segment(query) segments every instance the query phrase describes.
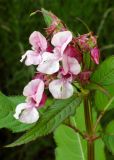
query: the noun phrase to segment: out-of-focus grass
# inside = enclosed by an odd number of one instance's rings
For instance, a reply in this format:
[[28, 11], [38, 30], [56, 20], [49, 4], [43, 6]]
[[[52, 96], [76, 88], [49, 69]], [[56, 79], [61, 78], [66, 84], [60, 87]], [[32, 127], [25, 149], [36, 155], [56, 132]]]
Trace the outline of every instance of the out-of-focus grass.
[[[3, 92], [8, 95], [21, 94], [24, 86], [31, 79], [34, 72], [34, 67], [27, 67], [19, 62], [21, 55], [26, 51], [24, 50], [30, 49], [30, 45], [28, 43], [28, 38], [31, 32], [38, 30], [43, 32], [43, 28], [46, 27], [44, 23], [43, 19], [40, 13], [31, 17], [30, 18], [30, 13], [42, 7], [55, 13], [59, 17], [64, 20], [68, 27], [75, 33], [80, 33], [82, 34], [87, 32], [86, 28], [75, 18], [77, 17], [81, 18], [89, 27], [93, 32], [97, 33], [98, 28], [103, 15], [106, 10], [111, 7], [114, 7], [114, 1], [108, 0], [65, 0], [0, 0], [0, 39], [1, 37], [0, 46], [0, 87]], [[27, 146], [23, 146], [16, 149], [3, 150], [0, 154], [0, 159], [7, 160], [14, 160], [16, 154], [16, 159], [23, 160], [26, 156], [26, 160], [35, 160], [33, 159], [39, 160], [38, 155], [44, 154], [46, 152], [45, 156], [40, 159], [49, 160], [53, 159], [53, 154], [48, 154], [46, 150], [47, 150], [47, 146], [53, 146], [53, 142], [46, 143], [42, 139], [42, 141], [35, 142]], [[114, 38], [113, 34], [114, 24], [114, 12], [110, 12], [110, 13], [106, 21], [99, 38], [99, 45], [102, 46], [109, 44], [114, 44]], [[2, 131], [0, 137], [4, 136], [3, 137], [1, 142], [0, 140], [0, 144], [4, 144], [7, 142], [6, 140], [10, 141], [16, 138], [15, 135], [12, 137], [10, 132]], [[108, 55], [114, 54], [114, 48], [109, 50], [104, 50], [102, 53], [104, 57]], [[31, 145], [36, 147], [30, 149]], [[44, 151], [39, 148], [43, 148], [44, 146]]]

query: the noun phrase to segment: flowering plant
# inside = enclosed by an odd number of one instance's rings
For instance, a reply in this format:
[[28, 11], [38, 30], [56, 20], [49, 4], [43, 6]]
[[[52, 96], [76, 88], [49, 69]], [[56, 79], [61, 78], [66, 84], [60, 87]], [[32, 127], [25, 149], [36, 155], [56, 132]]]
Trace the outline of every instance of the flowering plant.
[[[26, 85], [23, 91], [23, 97], [7, 98], [1, 94], [1, 99], [7, 100], [7, 105], [11, 106], [7, 111], [13, 122], [3, 123], [4, 118], [0, 124], [1, 128], [5, 127], [10, 129], [14, 132], [19, 132], [27, 130], [27, 132], [15, 142], [6, 147], [11, 147], [27, 143], [37, 138], [48, 134], [54, 131], [56, 141], [58, 145], [56, 152], [57, 159], [64, 159], [66, 153], [68, 160], [70, 159], [85, 160], [87, 155], [88, 160], [94, 160], [94, 146], [98, 143], [103, 156], [104, 158], [104, 153], [103, 148], [104, 144], [108, 147], [111, 152], [114, 153], [113, 145], [114, 136], [112, 131], [110, 132], [112, 124], [112, 119], [104, 128], [102, 122], [103, 118], [105, 119], [106, 111], [110, 111], [113, 107], [113, 100], [114, 100], [112, 88], [114, 85], [114, 58], [113, 56], [100, 63], [100, 50], [97, 43], [97, 37], [91, 32], [82, 35], [78, 34], [78, 35], [73, 34], [61, 20], [52, 13], [42, 9], [43, 16], [47, 24], [46, 33], [46, 37], [38, 31], [34, 31], [29, 38], [29, 42], [31, 46], [31, 49], [26, 51], [22, 56], [21, 61], [27, 66], [35, 65], [35, 74], [31, 81]], [[74, 139], [71, 143], [64, 134], [68, 134], [69, 138]], [[11, 112], [10, 112], [12, 105], [16, 106], [16, 109]], [[68, 146], [64, 146], [62, 139], [68, 144]], [[1, 117], [5, 117], [6, 112], [3, 113]], [[70, 146], [74, 154], [73, 156], [69, 147]], [[96, 155], [97, 159], [99, 159], [99, 155]], [[86, 141], [88, 145], [86, 147]], [[64, 152], [68, 150], [68, 153]], [[6, 117], [5, 121], [7, 121]]]

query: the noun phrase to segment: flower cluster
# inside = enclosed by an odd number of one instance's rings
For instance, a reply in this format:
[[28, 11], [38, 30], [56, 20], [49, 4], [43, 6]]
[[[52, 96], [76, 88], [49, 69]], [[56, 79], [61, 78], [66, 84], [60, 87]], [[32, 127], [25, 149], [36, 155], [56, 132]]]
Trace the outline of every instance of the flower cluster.
[[[26, 98], [25, 103], [20, 103], [22, 104], [17, 105], [14, 117], [20, 121], [24, 123], [34, 123], [39, 119], [39, 115], [38, 108], [42, 107], [45, 103], [47, 98], [45, 91], [45, 89], [49, 89], [49, 91], [55, 99], [67, 99], [73, 95], [74, 89], [72, 84], [77, 80], [80, 84], [83, 79], [88, 83], [91, 71], [87, 68], [82, 67], [84, 63], [83, 54], [90, 54], [92, 60], [97, 64], [99, 63], [99, 50], [97, 46], [97, 42], [95, 37], [90, 33], [76, 37], [66, 28], [60, 28], [62, 29], [52, 30], [54, 31], [50, 34], [47, 40], [39, 31], [35, 31], [30, 35], [29, 42], [31, 46], [31, 50], [28, 50], [22, 57], [20, 61], [25, 63], [26, 66], [35, 65], [37, 72], [33, 79], [26, 85], [23, 91], [23, 94]], [[52, 23], [51, 28], [55, 28], [56, 23]]]

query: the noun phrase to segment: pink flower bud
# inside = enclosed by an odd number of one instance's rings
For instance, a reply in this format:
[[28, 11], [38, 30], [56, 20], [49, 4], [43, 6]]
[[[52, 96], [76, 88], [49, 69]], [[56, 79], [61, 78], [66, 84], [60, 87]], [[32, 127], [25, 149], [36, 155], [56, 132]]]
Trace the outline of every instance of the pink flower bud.
[[96, 47], [92, 49], [91, 50], [91, 57], [93, 61], [97, 64], [99, 64], [100, 53], [98, 48]]

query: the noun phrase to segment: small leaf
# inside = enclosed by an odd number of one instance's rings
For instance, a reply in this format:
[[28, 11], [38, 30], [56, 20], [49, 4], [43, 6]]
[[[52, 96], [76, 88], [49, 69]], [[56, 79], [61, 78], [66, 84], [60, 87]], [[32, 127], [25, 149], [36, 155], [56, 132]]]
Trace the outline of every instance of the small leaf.
[[75, 114], [76, 108], [77, 107], [78, 107], [81, 101], [81, 98], [79, 97], [74, 96], [70, 98], [65, 100], [56, 100], [54, 104], [47, 110], [45, 111], [39, 120], [33, 128], [21, 137], [18, 140], [11, 144], [6, 147], [11, 147], [19, 145], [26, 143], [27, 143], [34, 140], [39, 137], [46, 135], [54, 131], [56, 128], [58, 126], [68, 117], [71, 115]]
[[91, 81], [104, 86], [107, 85], [114, 84], [114, 56], [111, 56], [111, 57], [107, 59], [98, 66], [97, 70], [93, 73], [91, 77]]

